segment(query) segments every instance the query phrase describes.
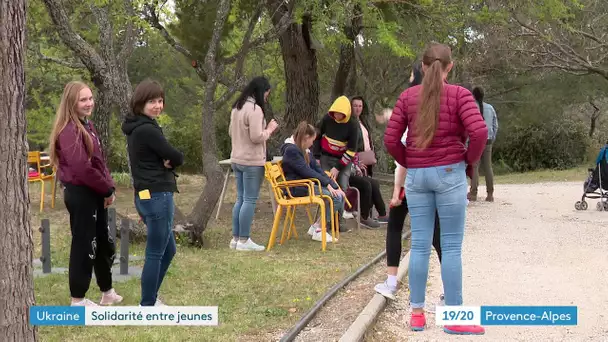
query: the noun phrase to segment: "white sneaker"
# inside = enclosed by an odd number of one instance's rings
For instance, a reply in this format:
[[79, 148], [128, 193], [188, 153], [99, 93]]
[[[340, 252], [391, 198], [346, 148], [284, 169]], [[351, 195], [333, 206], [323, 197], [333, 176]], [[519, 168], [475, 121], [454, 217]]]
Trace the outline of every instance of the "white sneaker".
[[[322, 241], [322, 233], [321, 228], [318, 228], [312, 235], [312, 239], [316, 241]], [[332, 235], [326, 232], [326, 242], [333, 242]], [[337, 242], [337, 239], [336, 240]]]
[[100, 305], [111, 305], [116, 304], [122, 302], [123, 298], [123, 297], [117, 294], [113, 288], [105, 293], [102, 294], [102, 297], [100, 301]]
[[238, 240], [236, 240], [233, 238], [232, 238], [229, 245], [230, 249], [236, 249], [237, 241]]
[[236, 245], [236, 250], [245, 251], [264, 251], [266, 247], [254, 243], [250, 238], [245, 242], [244, 243], [239, 240]]
[[354, 219], [354, 216], [352, 212], [344, 211], [343, 216], [344, 219]]
[[396, 295], [397, 289], [396, 287], [390, 286], [385, 280], [385, 282], [378, 284], [374, 287], [375, 291], [380, 294], [389, 299], [394, 300], [396, 299]]
[[315, 233], [316, 230], [321, 229], [321, 227], [316, 225], [317, 224], [314, 224], [310, 226], [308, 231], [308, 235], [312, 235], [311, 236]]
[[81, 301], [76, 303], [72, 302], [71, 305], [72, 306], [89, 306], [98, 307], [99, 305], [95, 303], [90, 300], [85, 298]]

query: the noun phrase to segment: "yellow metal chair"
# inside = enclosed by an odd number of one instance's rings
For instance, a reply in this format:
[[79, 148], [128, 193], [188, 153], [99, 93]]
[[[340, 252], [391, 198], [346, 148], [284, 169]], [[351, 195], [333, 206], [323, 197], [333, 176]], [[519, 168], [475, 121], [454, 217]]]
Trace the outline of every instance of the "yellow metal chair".
[[[265, 165], [265, 177], [270, 182], [278, 207], [275, 215], [272, 229], [267, 248], [267, 252], [272, 248], [275, 242], [278, 229], [281, 220], [283, 208], [286, 208], [286, 215], [283, 229], [280, 244], [284, 244], [287, 233], [287, 238], [290, 238], [292, 233], [297, 239], [297, 234], [294, 223], [295, 211], [297, 206], [306, 206], [309, 222], [314, 223], [307, 207], [311, 204], [320, 206], [322, 219], [326, 216], [325, 199], [329, 200], [331, 212], [334, 212], [333, 202], [329, 196], [315, 194], [314, 187], [318, 185], [320, 194], [322, 188], [319, 180], [315, 179], [307, 179], [286, 181], [280, 164], [273, 164], [268, 161]], [[309, 195], [301, 197], [294, 197], [289, 189], [294, 187], [307, 187]], [[321, 219], [322, 237], [322, 250], [326, 251], [326, 235], [327, 229], [325, 220]], [[332, 215], [331, 226], [332, 241], [335, 243], [336, 239], [337, 225], [337, 216]]]
[[56, 195], [56, 172], [55, 168], [52, 168], [52, 173], [48, 175], [43, 174], [43, 169], [49, 168], [51, 167], [50, 163], [46, 164], [42, 164], [41, 153], [38, 151], [28, 152], [28, 160], [27, 162], [29, 170], [29, 165], [35, 164], [35, 172], [30, 173], [28, 169], [28, 182], [41, 182], [41, 187], [40, 212], [42, 212], [44, 208], [45, 188], [45, 180], [52, 180], [52, 193], [51, 208], [54, 208]]

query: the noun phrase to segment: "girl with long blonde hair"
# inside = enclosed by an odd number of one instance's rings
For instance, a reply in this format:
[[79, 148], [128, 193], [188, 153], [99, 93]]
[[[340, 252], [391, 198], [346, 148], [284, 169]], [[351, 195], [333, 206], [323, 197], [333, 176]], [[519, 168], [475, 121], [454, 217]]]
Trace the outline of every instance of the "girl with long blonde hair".
[[69, 265], [69, 284], [72, 306], [96, 306], [98, 305], [85, 297], [90, 285], [93, 269], [96, 276], [98, 286], [102, 292], [101, 305], [111, 305], [121, 302], [122, 298], [113, 290], [111, 268], [114, 260], [115, 250], [114, 242], [109, 234], [107, 209], [115, 199], [115, 187], [104, 157], [103, 151], [95, 129], [89, 119], [94, 107], [94, 98], [91, 90], [85, 83], [74, 81], [65, 85], [50, 138], [50, 148], [51, 162], [58, 170], [58, 176], [64, 187], [64, 201], [70, 217], [70, 226], [72, 238]]

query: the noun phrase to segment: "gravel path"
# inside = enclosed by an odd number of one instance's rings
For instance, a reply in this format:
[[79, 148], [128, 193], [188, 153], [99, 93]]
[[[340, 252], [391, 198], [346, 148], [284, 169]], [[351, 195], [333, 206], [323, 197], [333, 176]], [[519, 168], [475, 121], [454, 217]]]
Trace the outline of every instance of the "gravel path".
[[[396, 301], [389, 305], [379, 318], [373, 330], [368, 333], [366, 341], [440, 341], [444, 340], [481, 341], [608, 341], [608, 212], [599, 212], [594, 208], [598, 200], [588, 200], [590, 208], [586, 211], [575, 211], [574, 204], [582, 194], [582, 182], [520, 185], [498, 185], [495, 195], [496, 202], [487, 204], [481, 196], [480, 201], [469, 204], [463, 250], [463, 284], [465, 305], [578, 305], [578, 326], [564, 327], [536, 326], [527, 327], [487, 326], [485, 336], [457, 337], [446, 335], [441, 328], [435, 325], [435, 316], [427, 313], [427, 328], [424, 332], [414, 333], [408, 329], [409, 310], [407, 289], [403, 287]], [[427, 302], [436, 303], [442, 290], [439, 264], [434, 250], [431, 255], [431, 266], [427, 291]], [[485, 188], [480, 187], [479, 195], [485, 194]]]

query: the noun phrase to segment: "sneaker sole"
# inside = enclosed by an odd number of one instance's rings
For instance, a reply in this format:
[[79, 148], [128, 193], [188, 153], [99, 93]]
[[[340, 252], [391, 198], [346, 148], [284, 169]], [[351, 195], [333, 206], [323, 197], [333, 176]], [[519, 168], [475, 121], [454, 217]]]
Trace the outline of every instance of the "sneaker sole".
[[123, 299], [110, 303], [104, 303], [100, 302], [99, 305], [104, 306], [112, 306], [112, 305], [121, 303], [124, 300]]
[[446, 328], [443, 328], [444, 332], [448, 334], [455, 335], [483, 335], [486, 333], [484, 332], [479, 333], [471, 332], [458, 332], [452, 331]]
[[386, 298], [393, 300], [396, 300], [396, 296], [392, 294], [386, 293], [376, 290], [377, 293], [385, 297]]

